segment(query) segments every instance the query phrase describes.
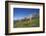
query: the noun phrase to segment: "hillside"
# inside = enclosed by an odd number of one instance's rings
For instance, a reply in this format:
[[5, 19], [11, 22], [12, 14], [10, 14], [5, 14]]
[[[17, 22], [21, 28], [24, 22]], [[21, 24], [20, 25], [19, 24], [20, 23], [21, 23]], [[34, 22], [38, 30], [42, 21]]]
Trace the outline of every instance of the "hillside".
[[39, 27], [39, 15], [37, 14], [32, 14], [31, 16], [27, 16], [23, 18], [25, 19], [18, 20], [14, 20], [14, 25], [15, 29], [17, 27]]

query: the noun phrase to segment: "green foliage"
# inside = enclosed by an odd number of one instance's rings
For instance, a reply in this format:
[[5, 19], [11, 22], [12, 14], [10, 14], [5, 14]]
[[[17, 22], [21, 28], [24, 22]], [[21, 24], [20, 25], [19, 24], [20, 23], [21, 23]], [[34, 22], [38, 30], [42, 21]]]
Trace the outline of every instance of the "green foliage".
[[19, 28], [23, 27], [21, 28], [26, 27], [39, 27], [39, 18], [35, 18], [31, 20], [26, 19], [28, 20], [24, 20], [18, 21], [19, 20], [15, 21], [14, 19], [14, 28], [15, 28], [19, 27], [17, 28], [21, 27]]

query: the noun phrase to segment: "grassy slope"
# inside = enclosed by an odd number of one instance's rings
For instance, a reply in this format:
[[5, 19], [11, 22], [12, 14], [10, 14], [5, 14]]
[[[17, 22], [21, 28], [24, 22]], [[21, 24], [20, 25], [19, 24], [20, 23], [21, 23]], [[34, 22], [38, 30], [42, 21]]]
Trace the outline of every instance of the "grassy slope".
[[30, 20], [26, 21], [28, 20], [16, 22], [14, 23], [14, 27], [38, 27], [39, 25], [39, 19], [37, 17], [36, 19], [32, 19], [30, 22]]

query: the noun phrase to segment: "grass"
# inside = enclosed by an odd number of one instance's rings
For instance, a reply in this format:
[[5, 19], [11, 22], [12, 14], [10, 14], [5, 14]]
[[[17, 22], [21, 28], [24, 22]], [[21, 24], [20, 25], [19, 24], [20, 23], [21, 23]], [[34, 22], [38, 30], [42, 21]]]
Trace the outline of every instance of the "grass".
[[14, 21], [14, 28], [23, 27], [39, 27], [39, 18], [36, 18], [31, 20], [19, 21]]

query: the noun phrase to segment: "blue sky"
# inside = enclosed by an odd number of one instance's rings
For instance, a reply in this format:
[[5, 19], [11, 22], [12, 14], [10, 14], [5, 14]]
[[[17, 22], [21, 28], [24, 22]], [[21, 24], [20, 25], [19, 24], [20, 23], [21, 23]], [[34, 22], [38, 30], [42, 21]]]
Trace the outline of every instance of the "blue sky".
[[13, 17], [15, 20], [19, 19], [21, 17], [27, 16], [32, 14], [33, 13], [39, 13], [39, 9], [31, 8], [13, 8], [13, 15], [14, 13]]

